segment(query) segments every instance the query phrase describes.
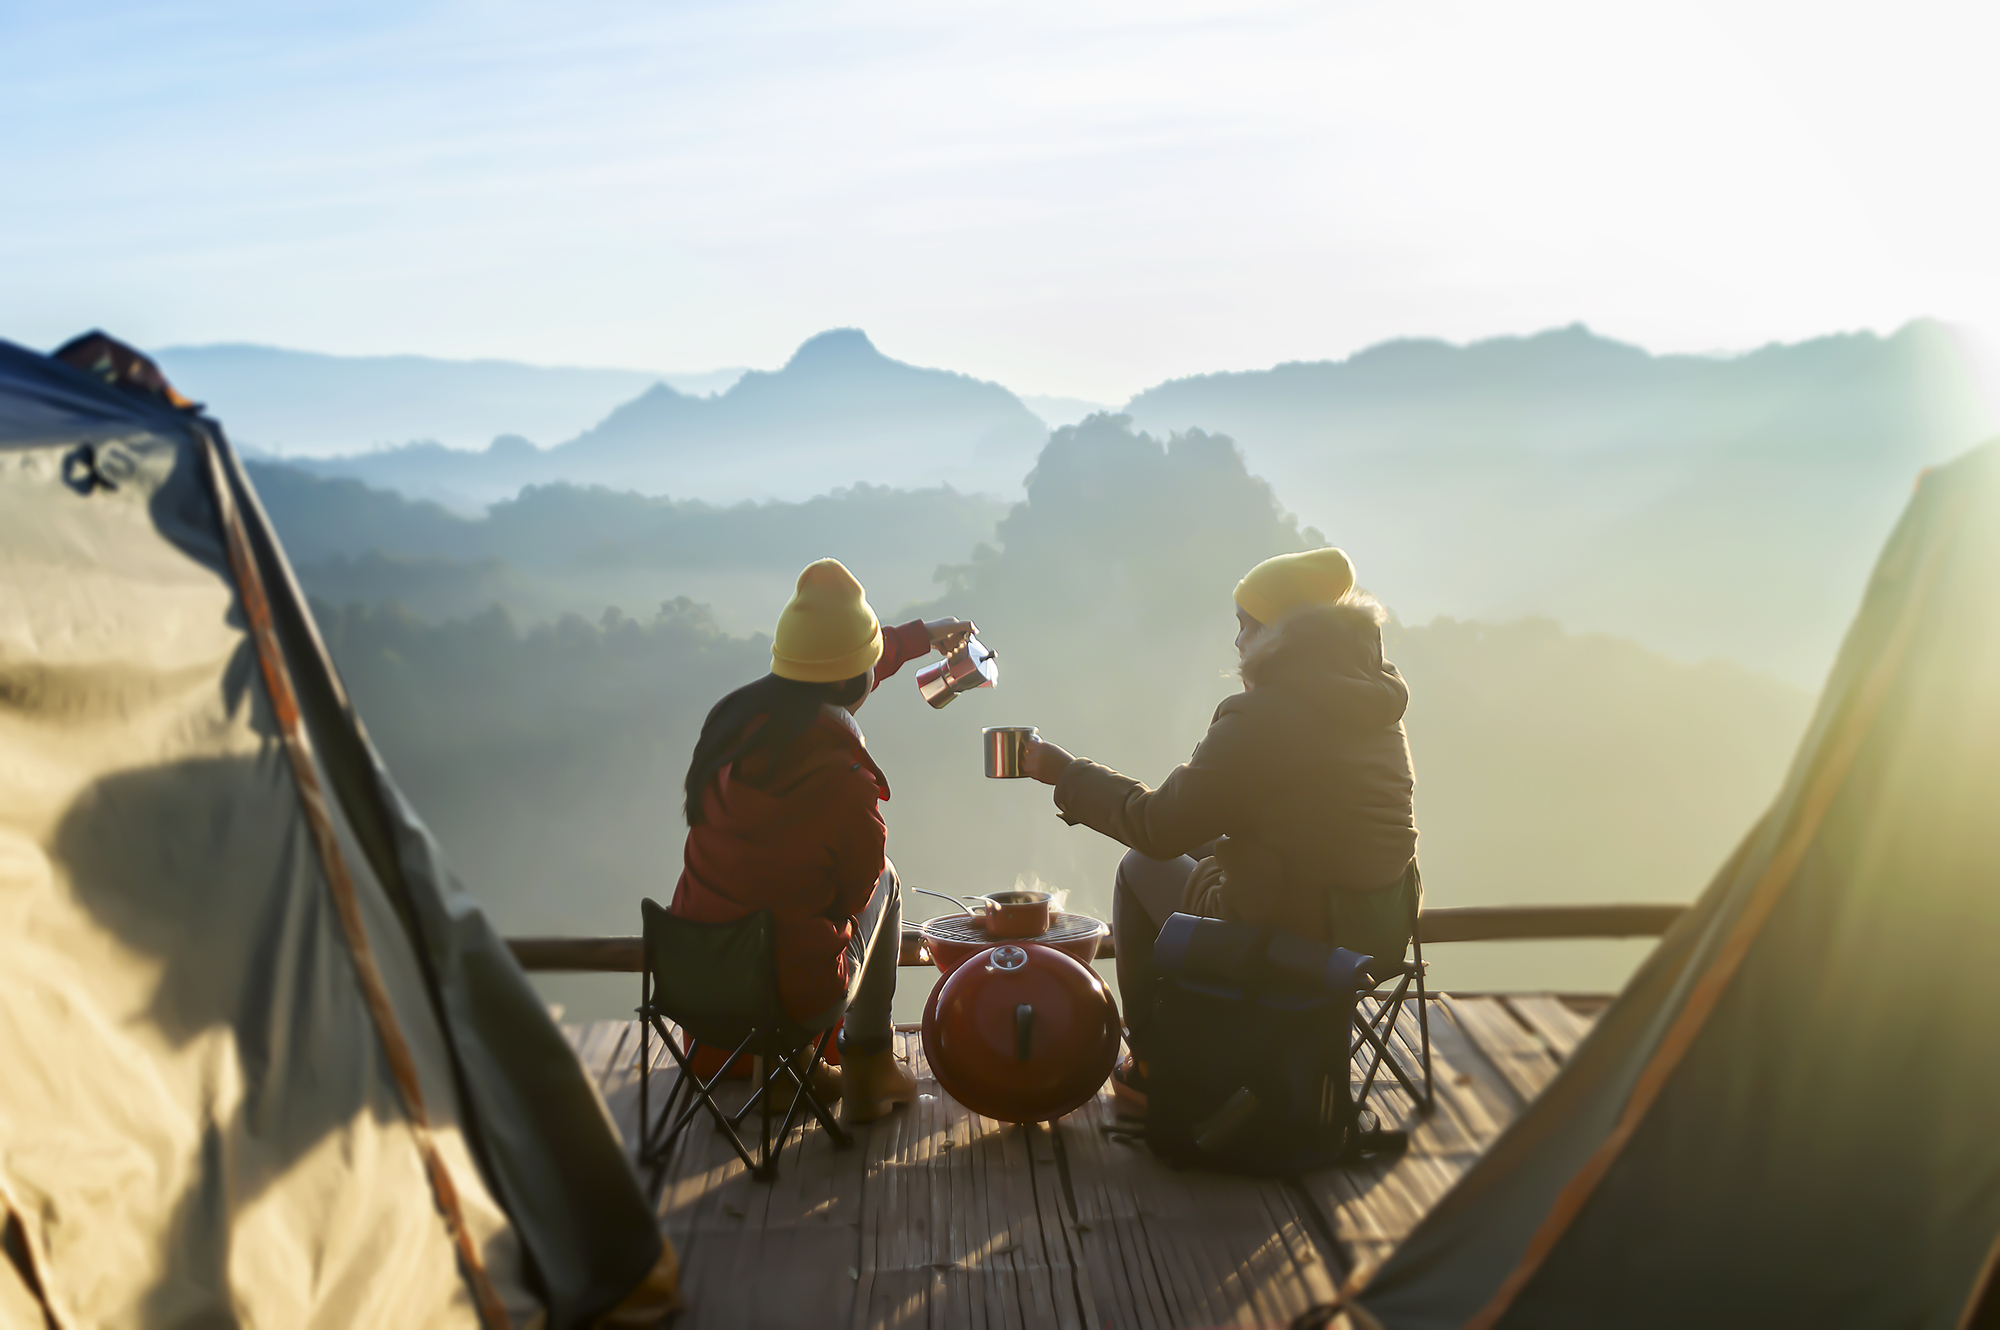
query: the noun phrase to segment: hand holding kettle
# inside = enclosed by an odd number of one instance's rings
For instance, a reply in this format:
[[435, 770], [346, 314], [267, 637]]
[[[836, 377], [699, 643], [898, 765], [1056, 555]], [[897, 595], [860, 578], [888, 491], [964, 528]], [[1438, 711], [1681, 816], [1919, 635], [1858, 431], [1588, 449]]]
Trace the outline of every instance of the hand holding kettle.
[[933, 648], [943, 655], [949, 655], [964, 639], [977, 634], [977, 625], [967, 620], [948, 617], [926, 621], [924, 625]]

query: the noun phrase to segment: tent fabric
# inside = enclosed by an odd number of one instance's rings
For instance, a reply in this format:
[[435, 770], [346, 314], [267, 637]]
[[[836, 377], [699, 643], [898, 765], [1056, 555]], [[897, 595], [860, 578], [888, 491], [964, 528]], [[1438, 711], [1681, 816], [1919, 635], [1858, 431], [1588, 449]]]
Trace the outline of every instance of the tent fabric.
[[0, 1223], [9, 1237], [0, 1308], [35, 1298], [58, 1327], [217, 1320], [255, 1325], [585, 1325], [613, 1305], [661, 1260], [663, 1243], [599, 1098], [485, 916], [457, 883], [355, 719], [268, 523], [215, 422], [117, 390], [46, 358], [0, 342], [0, 1068]]
[[1553, 1082], [1355, 1294], [1363, 1314], [1393, 1330], [1467, 1326], [1852, 1324], [1947, 1328], [1960, 1324], [2000, 1228], [2000, 1059], [1991, 1054], [2000, 1019], [2000, 440], [1925, 475], [1884, 550], [1781, 793], [1689, 913], [1663, 940]]

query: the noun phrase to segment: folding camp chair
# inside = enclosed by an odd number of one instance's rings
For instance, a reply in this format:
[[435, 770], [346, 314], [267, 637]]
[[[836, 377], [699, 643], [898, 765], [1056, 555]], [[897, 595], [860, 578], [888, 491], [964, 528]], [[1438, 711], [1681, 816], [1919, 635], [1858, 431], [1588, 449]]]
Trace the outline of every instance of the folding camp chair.
[[[1419, 932], [1420, 892], [1412, 892], [1407, 948], [1409, 959], [1375, 959], [1367, 969], [1376, 986], [1357, 996], [1375, 998], [1375, 1009], [1370, 1013], [1359, 1000], [1354, 1007], [1352, 1053], [1355, 1062], [1366, 1062], [1362, 1083], [1355, 1095], [1356, 1107], [1364, 1107], [1380, 1071], [1385, 1067], [1425, 1114], [1436, 1106], [1428, 1025], [1428, 993]], [[1413, 1061], [1398, 1028], [1411, 1004], [1415, 1009], [1418, 1054]], [[1415, 1082], [1419, 1076], [1423, 1082], [1420, 1093]]]
[[[643, 938], [640, 1065], [640, 1160], [658, 1164], [701, 1108], [708, 1114], [755, 1177], [768, 1181], [776, 1178], [778, 1158], [802, 1111], [810, 1111], [839, 1149], [853, 1142], [810, 1088], [810, 1070], [831, 1045], [841, 1012], [831, 1015], [823, 1028], [807, 1029], [786, 1016], [778, 995], [774, 916], [766, 909], [728, 923], [699, 923], [675, 916], [649, 898], [642, 901]], [[715, 1091], [734, 1065], [745, 1056], [754, 1058], [759, 1071], [751, 1098], [732, 1115], [716, 1104]], [[657, 1117], [649, 1111], [650, 1045], [656, 1034], [679, 1066], [680, 1073]], [[727, 1053], [720, 1068], [705, 1081], [694, 1071], [692, 1052], [703, 1046]], [[774, 1142], [771, 1132], [774, 1092], [789, 1086], [793, 1093]], [[753, 1155], [738, 1129], [753, 1109], [760, 1115], [759, 1150]], [[669, 1021], [692, 1040], [685, 1050]]]

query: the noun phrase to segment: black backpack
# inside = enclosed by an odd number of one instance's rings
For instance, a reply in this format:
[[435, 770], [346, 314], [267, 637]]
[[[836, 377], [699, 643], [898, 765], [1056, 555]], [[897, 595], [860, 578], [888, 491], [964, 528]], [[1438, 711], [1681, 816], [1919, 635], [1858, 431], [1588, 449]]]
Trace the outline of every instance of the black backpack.
[[1153, 1151], [1171, 1162], [1262, 1174], [1302, 1172], [1402, 1149], [1406, 1134], [1376, 1130], [1372, 1114], [1358, 1114], [1351, 1096], [1350, 1041], [1356, 990], [1373, 987], [1365, 972], [1372, 958], [1263, 927], [1175, 913], [1162, 927], [1154, 948], [1156, 978], [1148, 1064], [1146, 1138]]

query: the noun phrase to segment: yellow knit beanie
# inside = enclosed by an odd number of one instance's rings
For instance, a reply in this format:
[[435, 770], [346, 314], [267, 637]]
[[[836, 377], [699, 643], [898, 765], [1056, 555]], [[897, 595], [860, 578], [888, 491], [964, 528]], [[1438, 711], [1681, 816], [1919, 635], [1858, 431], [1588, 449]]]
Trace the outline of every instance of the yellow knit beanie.
[[1292, 609], [1305, 604], [1328, 604], [1338, 601], [1355, 586], [1352, 564], [1342, 550], [1330, 547], [1277, 556], [1259, 563], [1238, 583], [1234, 593], [1235, 603], [1254, 619], [1267, 626]]
[[780, 677], [805, 682], [826, 683], [844, 681], [868, 671], [880, 660], [884, 650], [880, 622], [866, 599], [863, 587], [839, 561], [829, 558], [810, 564], [800, 575], [794, 595], [781, 614], [773, 635], [772, 672]]

